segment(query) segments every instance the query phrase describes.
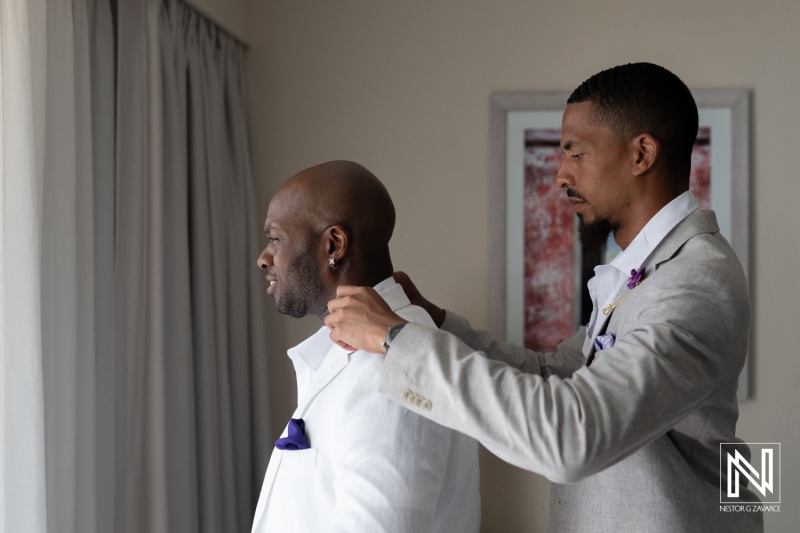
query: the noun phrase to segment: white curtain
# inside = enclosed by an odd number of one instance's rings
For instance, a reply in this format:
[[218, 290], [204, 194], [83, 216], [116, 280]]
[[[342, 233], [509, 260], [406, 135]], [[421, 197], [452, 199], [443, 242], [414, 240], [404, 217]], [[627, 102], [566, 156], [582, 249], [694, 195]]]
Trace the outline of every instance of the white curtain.
[[2, 27], [2, 143], [0, 328], [3, 334], [0, 406], [3, 497], [0, 503], [0, 525], [8, 532], [117, 532], [248, 531], [269, 452], [261, 281], [254, 263], [258, 248], [241, 45], [177, 0], [3, 0]]
[[43, 179], [44, 119], [45, 39], [35, 28], [43, 28], [46, 20], [44, 1], [3, 0], [0, 15], [0, 90], [2, 94], [2, 113], [0, 119], [2, 186], [0, 190], [0, 279], [0, 332], [2, 336], [2, 352], [0, 359], [0, 408], [3, 498], [0, 502], [0, 526], [4, 531], [47, 532], [46, 512], [42, 335], [39, 274], [41, 263], [41, 192]]
[[89, 40], [90, 31], [89, 2], [4, 0], [2, 11], [2, 198], [2, 384], [3, 478], [2, 526], [5, 531], [95, 531], [95, 471], [94, 466], [95, 410], [93, 169]]

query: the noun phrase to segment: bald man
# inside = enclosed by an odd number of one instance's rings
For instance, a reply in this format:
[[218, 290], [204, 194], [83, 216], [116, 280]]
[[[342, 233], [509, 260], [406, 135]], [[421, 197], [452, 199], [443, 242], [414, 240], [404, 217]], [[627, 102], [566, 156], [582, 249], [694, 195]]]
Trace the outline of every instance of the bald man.
[[[480, 521], [477, 442], [411, 412], [378, 394], [382, 357], [339, 347], [330, 340], [330, 331], [326, 326], [288, 352], [296, 371], [299, 405], [273, 451], [254, 518], [252, 532], [478, 532]], [[364, 167], [348, 161], [333, 161], [304, 170], [288, 179], [271, 200], [265, 225], [268, 244], [258, 259], [278, 311], [296, 318], [312, 314], [323, 319], [339, 285], [370, 285], [396, 314], [408, 321], [433, 326], [432, 318], [422, 309], [411, 305], [401, 286], [394, 282], [388, 244], [394, 228], [395, 212], [391, 198], [382, 183]]]

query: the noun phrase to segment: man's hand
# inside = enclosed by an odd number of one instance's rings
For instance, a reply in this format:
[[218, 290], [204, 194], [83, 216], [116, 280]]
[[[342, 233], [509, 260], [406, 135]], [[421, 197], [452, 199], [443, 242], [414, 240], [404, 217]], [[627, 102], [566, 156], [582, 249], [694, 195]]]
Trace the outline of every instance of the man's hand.
[[401, 285], [405, 293], [412, 304], [423, 308], [430, 315], [437, 327], [441, 327], [445, 317], [445, 311], [440, 308], [423, 297], [419, 291], [410, 279], [408, 275], [401, 271], [394, 272], [393, 276], [396, 282]]
[[329, 301], [328, 306], [329, 313], [324, 320], [325, 324], [331, 331], [330, 337], [337, 345], [348, 350], [357, 349], [380, 354], [385, 353], [383, 342], [389, 327], [407, 322], [392, 311], [391, 309], [375, 290], [369, 287], [339, 286], [336, 293], [336, 298]]

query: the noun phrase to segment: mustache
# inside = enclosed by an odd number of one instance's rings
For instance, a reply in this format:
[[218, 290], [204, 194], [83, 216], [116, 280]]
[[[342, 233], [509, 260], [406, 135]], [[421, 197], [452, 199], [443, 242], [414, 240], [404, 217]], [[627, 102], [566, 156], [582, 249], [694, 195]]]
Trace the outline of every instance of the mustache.
[[577, 198], [583, 201], [586, 201], [585, 198], [574, 190], [570, 188], [569, 187], [566, 191], [567, 196], [571, 198]]

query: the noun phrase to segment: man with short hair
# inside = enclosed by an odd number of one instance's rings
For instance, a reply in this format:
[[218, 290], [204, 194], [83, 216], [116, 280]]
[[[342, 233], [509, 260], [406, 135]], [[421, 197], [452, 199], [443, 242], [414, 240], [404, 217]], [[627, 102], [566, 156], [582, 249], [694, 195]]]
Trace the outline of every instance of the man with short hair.
[[[378, 351], [388, 344], [381, 380], [382, 393], [405, 407], [443, 425], [475, 437], [498, 457], [553, 480], [550, 513], [550, 532], [755, 532], [763, 529], [761, 512], [724, 512], [719, 508], [720, 484], [728, 481], [720, 469], [720, 443], [739, 443], [738, 450], [749, 459], [749, 448], [735, 437], [738, 377], [747, 353], [750, 316], [748, 289], [741, 265], [719, 230], [713, 211], [701, 211], [689, 188], [690, 157], [698, 126], [697, 108], [689, 90], [672, 72], [647, 62], [616, 67], [592, 76], [572, 93], [563, 116], [561, 143], [565, 156], [557, 175], [557, 186], [564, 189], [579, 218], [579, 237], [585, 242], [603, 242], [611, 231], [623, 251], [608, 265], [598, 267], [588, 285], [594, 307], [589, 323], [551, 353], [536, 353], [492, 338], [489, 334], [473, 330], [466, 320], [423, 299], [406, 277], [398, 275], [412, 300], [427, 309], [441, 330], [405, 323], [363, 287], [340, 287], [326, 320], [335, 342]], [[742, 477], [739, 491], [742, 502], [758, 501]], [[425, 409], [404, 400], [409, 394], [426, 399]]]
[[[382, 357], [336, 346], [326, 326], [288, 352], [297, 373], [298, 407], [276, 446], [268, 466], [252, 529], [254, 533], [276, 532], [478, 532], [480, 523], [479, 476], [476, 441], [407, 411], [378, 393]], [[378, 298], [404, 320], [434, 326], [424, 309], [411, 305], [401, 286], [394, 282], [388, 244], [394, 228], [395, 210], [388, 192], [378, 179], [364, 167], [348, 161], [333, 161], [301, 171], [285, 182], [271, 200], [265, 225], [268, 244], [258, 259], [279, 312], [294, 317], [315, 315], [322, 319], [327, 312], [327, 304], [340, 284], [358, 284], [374, 287]]]

